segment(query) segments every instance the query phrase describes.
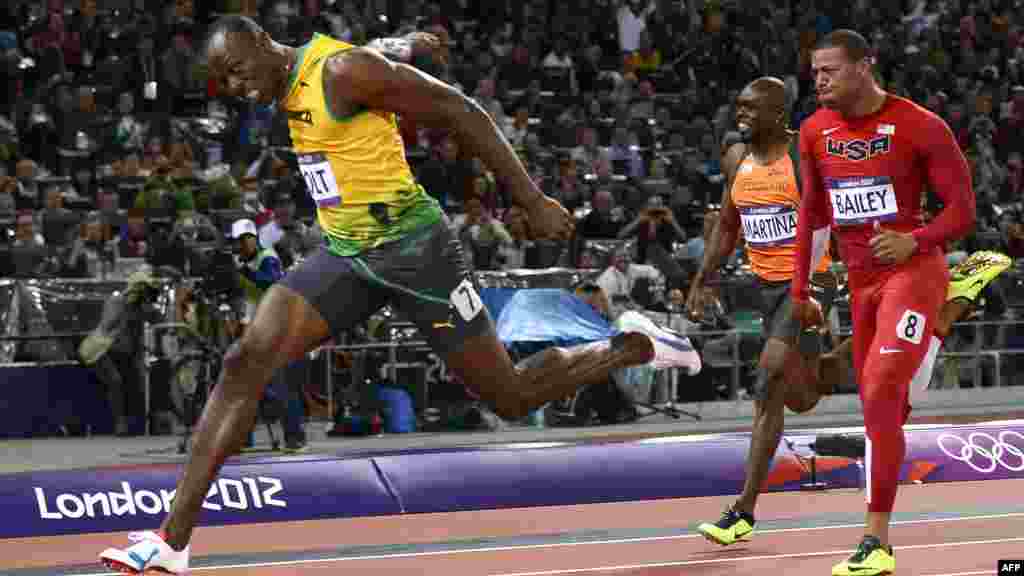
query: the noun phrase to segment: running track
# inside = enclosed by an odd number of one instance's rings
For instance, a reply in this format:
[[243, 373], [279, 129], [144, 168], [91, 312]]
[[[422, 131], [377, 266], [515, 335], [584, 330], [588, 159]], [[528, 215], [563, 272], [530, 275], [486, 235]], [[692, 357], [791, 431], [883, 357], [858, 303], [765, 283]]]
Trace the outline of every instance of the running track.
[[[555, 576], [559, 575], [612, 576], [830, 574], [830, 567], [850, 553], [862, 534], [863, 494], [852, 489], [821, 492], [774, 493], [761, 496], [757, 533], [749, 543], [728, 548], [717, 547], [692, 532], [698, 522], [715, 519], [734, 497], [719, 497], [508, 510], [200, 528], [193, 542], [193, 573], [213, 576], [338, 574], [480, 576]], [[892, 532], [899, 574], [919, 576], [966, 576], [995, 574], [997, 559], [1024, 558], [1024, 480], [994, 480], [977, 482], [901, 486]], [[0, 540], [0, 571], [8, 576], [83, 575], [97, 576], [113, 574], [93, 561], [102, 548], [126, 542], [123, 534], [93, 534], [62, 537]]]

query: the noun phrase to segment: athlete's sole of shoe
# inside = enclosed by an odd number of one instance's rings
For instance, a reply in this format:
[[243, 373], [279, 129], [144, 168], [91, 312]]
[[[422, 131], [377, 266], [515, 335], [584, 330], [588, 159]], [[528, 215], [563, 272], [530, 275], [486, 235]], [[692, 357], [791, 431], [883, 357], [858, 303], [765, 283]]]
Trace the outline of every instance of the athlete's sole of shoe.
[[751, 534], [747, 533], [737, 538], [730, 542], [723, 541], [715, 537], [710, 533], [701, 531], [698, 531], [707, 541], [724, 547], [739, 543], [748, 542], [751, 538]]
[[177, 574], [158, 567], [148, 568], [143, 571], [140, 571], [118, 561], [109, 559], [101, 559], [101, 563], [108, 569], [115, 571], [122, 574], [131, 574], [135, 575], [142, 574]]

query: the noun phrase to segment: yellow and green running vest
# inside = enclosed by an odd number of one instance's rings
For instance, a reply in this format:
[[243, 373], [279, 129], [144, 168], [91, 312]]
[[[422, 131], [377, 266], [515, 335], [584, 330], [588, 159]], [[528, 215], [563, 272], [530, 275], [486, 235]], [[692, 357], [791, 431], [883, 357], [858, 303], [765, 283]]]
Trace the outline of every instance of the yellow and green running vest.
[[299, 48], [296, 65], [291, 73], [287, 95], [279, 106], [287, 115], [291, 138], [307, 188], [316, 205], [318, 221], [332, 253], [342, 256], [354, 256], [366, 250], [401, 238], [411, 232], [433, 224], [441, 218], [441, 207], [416, 181], [405, 155], [405, 150], [395, 113], [361, 107], [349, 116], [338, 116], [329, 108], [325, 95], [324, 64], [330, 56], [349, 50], [354, 46], [317, 33], [311, 41]]

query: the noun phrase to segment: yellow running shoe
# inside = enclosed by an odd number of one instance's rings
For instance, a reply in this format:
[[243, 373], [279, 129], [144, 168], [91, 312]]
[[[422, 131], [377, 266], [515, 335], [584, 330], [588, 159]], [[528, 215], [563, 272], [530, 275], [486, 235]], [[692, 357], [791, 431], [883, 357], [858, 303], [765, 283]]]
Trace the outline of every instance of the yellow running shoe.
[[1012, 260], [1006, 255], [992, 251], [979, 251], [972, 254], [963, 261], [951, 269], [951, 276], [947, 294], [947, 301], [963, 299], [975, 304], [982, 290], [1012, 264]]
[[832, 576], [876, 576], [892, 574], [895, 570], [895, 561], [892, 547], [883, 547], [876, 536], [865, 535], [859, 545], [855, 553], [846, 560], [834, 566], [832, 570]]
[[730, 507], [723, 514], [720, 520], [714, 524], [708, 523], [702, 523], [697, 529], [707, 540], [725, 546], [741, 541], [749, 540], [754, 527], [755, 521], [752, 515], [744, 512], [740, 512]]

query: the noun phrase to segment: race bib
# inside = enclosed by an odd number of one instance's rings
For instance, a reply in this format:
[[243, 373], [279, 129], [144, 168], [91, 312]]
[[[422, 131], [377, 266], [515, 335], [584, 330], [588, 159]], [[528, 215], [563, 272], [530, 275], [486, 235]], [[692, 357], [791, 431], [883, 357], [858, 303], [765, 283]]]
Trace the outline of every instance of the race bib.
[[833, 209], [833, 218], [837, 226], [852, 225], [891, 220], [897, 217], [898, 211], [894, 187], [889, 177], [855, 177], [828, 179], [827, 186]]
[[745, 206], [739, 207], [740, 216], [746, 242], [752, 246], [760, 247], [781, 245], [794, 242], [796, 236], [797, 222], [797, 210], [791, 206], [773, 205], [775, 206]]
[[298, 155], [298, 165], [312, 199], [316, 204], [318, 208], [325, 208], [340, 205], [342, 200], [338, 184], [330, 164], [323, 152]]

